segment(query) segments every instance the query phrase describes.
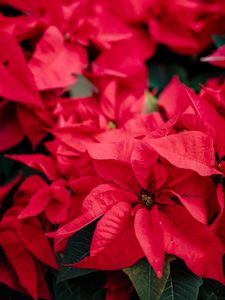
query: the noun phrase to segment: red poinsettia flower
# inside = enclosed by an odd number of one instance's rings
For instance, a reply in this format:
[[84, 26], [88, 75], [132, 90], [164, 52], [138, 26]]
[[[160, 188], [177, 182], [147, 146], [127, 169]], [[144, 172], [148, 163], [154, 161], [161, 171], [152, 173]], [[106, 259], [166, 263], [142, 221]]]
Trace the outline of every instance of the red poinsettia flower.
[[[191, 270], [199, 275], [213, 278], [223, 282], [221, 258], [224, 252], [222, 245], [217, 237], [207, 228], [207, 224], [214, 214], [219, 210], [217, 201], [214, 202], [215, 206], [209, 205], [210, 201], [205, 192], [205, 185], [210, 186], [212, 196], [215, 192], [215, 185], [206, 177], [201, 177], [192, 171], [205, 176], [219, 172], [214, 168], [214, 149], [207, 143], [212, 139], [201, 132], [186, 132], [176, 135], [171, 135], [166, 138], [148, 139], [142, 142], [133, 140], [116, 144], [90, 144], [88, 151], [93, 160], [97, 175], [112, 183], [103, 184], [96, 187], [90, 193], [82, 202], [82, 214], [69, 223], [59, 228], [57, 232], [48, 234], [49, 236], [62, 238], [69, 236], [91, 222], [102, 216], [96, 227], [91, 244], [90, 255], [74, 266], [80, 267], [113, 270], [130, 266], [145, 255], [158, 276], [161, 277], [165, 251], [183, 258]], [[199, 232], [198, 240], [199, 248], [197, 249], [193, 238], [186, 234], [184, 227], [179, 227], [185, 240], [179, 240], [179, 235], [170, 224], [170, 216], [173, 208], [186, 218], [189, 224], [194, 223], [192, 230]], [[181, 172], [180, 180], [170, 180], [170, 169], [165, 168], [168, 163], [162, 164], [158, 162], [159, 156], [156, 151], [165, 159], [175, 166], [181, 168], [180, 172], [175, 168], [175, 174]], [[217, 265], [218, 271], [211, 272], [213, 263], [212, 249], [205, 250], [205, 244], [207, 240], [215, 242], [218, 246]], [[192, 247], [200, 255], [188, 257], [186, 250], [182, 251], [182, 247]], [[163, 227], [171, 226], [171, 232], [167, 235], [176, 243], [170, 248], [169, 238], [165, 237]], [[198, 152], [200, 146], [206, 143], [209, 152]], [[167, 157], [161, 149], [167, 150]], [[209, 261], [205, 269], [205, 260]], [[179, 221], [175, 221], [177, 225], [181, 221], [178, 216]], [[181, 145], [175, 148], [172, 144]], [[183, 169], [194, 170], [188, 172]], [[176, 246], [180, 243], [180, 250]], [[187, 246], [184, 244], [187, 238]]]
[[116, 80], [108, 80], [105, 85], [100, 98], [94, 97], [71, 99], [59, 99], [55, 113], [59, 119], [59, 126], [50, 131], [55, 135], [58, 149], [57, 153], [61, 155], [56, 155], [58, 159], [66, 156], [65, 160], [74, 156], [79, 156], [86, 151], [86, 144], [95, 141], [103, 142], [108, 140], [115, 141], [123, 140], [127, 136], [142, 137], [164, 123], [163, 119], [158, 111], [151, 114], [144, 114], [144, 108], [146, 104], [145, 97], [136, 98], [131, 95], [127, 96], [122, 99], [118, 90], [119, 88]]

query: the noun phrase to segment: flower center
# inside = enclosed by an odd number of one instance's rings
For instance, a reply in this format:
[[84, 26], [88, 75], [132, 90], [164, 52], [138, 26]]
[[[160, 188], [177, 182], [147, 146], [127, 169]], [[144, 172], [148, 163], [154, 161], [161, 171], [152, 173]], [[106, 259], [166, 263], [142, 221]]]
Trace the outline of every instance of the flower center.
[[109, 129], [113, 129], [116, 128], [116, 123], [112, 121], [109, 121], [108, 123], [108, 127]]
[[142, 204], [148, 208], [150, 208], [153, 204], [154, 202], [152, 198], [150, 198], [152, 197], [145, 194], [144, 195], [140, 195], [139, 199]]
[[71, 41], [71, 36], [69, 32], [66, 32], [64, 36], [64, 40], [67, 44], [68, 43]]

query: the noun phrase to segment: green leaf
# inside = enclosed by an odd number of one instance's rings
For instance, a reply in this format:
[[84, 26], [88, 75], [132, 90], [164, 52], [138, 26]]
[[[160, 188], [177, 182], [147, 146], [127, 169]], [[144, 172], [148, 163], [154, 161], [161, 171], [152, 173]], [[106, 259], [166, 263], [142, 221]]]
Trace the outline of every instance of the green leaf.
[[218, 48], [224, 45], [225, 43], [225, 35], [213, 35], [212, 37], [213, 41], [217, 48]]
[[105, 298], [105, 290], [103, 286], [104, 285], [105, 277], [103, 273], [101, 272], [97, 272], [82, 277], [80, 278], [76, 278], [72, 280], [69, 280], [55, 284], [54, 286], [55, 300], [104, 300]]
[[161, 281], [157, 278], [154, 271], [145, 257], [135, 264], [129, 268], [123, 269], [124, 272], [128, 275], [134, 286], [137, 292], [137, 293], [141, 300], [158, 300], [160, 297], [165, 287], [166, 283], [167, 282], [170, 270], [170, 259], [168, 258], [165, 259], [163, 274]]
[[181, 262], [181, 261], [177, 260], [175, 262], [171, 264], [171, 270], [170, 275], [167, 282], [166, 287], [160, 299], [161, 300], [197, 300], [198, 295], [200, 286], [202, 285], [202, 278], [197, 276], [190, 272], [186, 266]]
[[[79, 261], [85, 257], [89, 255], [90, 246], [92, 237], [96, 224], [96, 222], [94, 222], [80, 230], [72, 236], [69, 240], [63, 257], [62, 264], [72, 264]], [[95, 271], [96, 270], [88, 269], [82, 269], [65, 266], [62, 265], [59, 272], [57, 280], [57, 282], [61, 282], [66, 280], [69, 279], [74, 278], [88, 274]]]
[[205, 287], [204, 285], [200, 288], [199, 297], [198, 295], [198, 300], [218, 300], [217, 296], [215, 294], [207, 285]]
[[225, 298], [225, 286], [218, 282], [214, 280], [208, 279], [204, 279], [203, 282], [203, 284], [200, 289], [199, 294], [198, 300], [224, 300]]
[[148, 91], [145, 92], [146, 106], [146, 110], [145, 112], [147, 113], [157, 111], [157, 98], [154, 96]]
[[88, 79], [81, 75], [79, 75], [78, 77], [77, 75], [77, 80], [75, 84], [70, 88], [69, 92], [71, 96], [75, 98], [88, 97], [92, 96], [93, 92], [97, 90], [96, 89], [94, 86]]
[[56, 284], [54, 288], [55, 300], [79, 300], [80, 298], [80, 290], [79, 285], [78, 285], [75, 283], [69, 283], [65, 281], [66, 282]]
[[185, 69], [181, 65], [175, 64], [166, 65], [160, 64], [150, 64], [149, 79], [149, 83], [151, 88], [155, 88], [160, 91], [167, 85], [174, 75], [178, 75], [180, 79], [182, 82], [186, 82], [187, 78], [187, 74]]

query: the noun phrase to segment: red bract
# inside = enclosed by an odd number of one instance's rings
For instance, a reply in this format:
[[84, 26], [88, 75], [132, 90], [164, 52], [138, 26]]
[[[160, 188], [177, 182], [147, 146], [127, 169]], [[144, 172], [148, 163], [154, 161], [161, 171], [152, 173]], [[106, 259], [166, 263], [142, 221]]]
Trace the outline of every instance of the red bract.
[[213, 52], [210, 56], [204, 57], [201, 59], [203, 62], [208, 62], [212, 64], [213, 65], [221, 67], [225, 67], [225, 46], [221, 46], [220, 48]]
[[149, 4], [148, 1], [144, 0], [137, 1], [133, 0], [125, 1], [124, 0], [120, 2], [120, 6], [116, 5], [116, 3], [115, 2], [110, 0], [107, 4], [110, 9], [113, 13], [114, 14], [124, 21], [129, 24], [134, 24], [136, 25], [141, 24], [146, 20], [147, 14], [146, 8], [147, 8]]
[[202, 91], [201, 89], [200, 95], [208, 102], [212, 105], [219, 115], [224, 119], [225, 117], [225, 87], [224, 83], [219, 82], [219, 80], [217, 79], [210, 79], [212, 80], [208, 80], [206, 86], [202, 86]]
[[[173, 117], [177, 119], [175, 122], [176, 123], [179, 118], [183, 118], [185, 126], [185, 128], [195, 130], [206, 132], [213, 138], [213, 142], [215, 147], [215, 151], [221, 159], [224, 155], [225, 152], [223, 133], [225, 122], [223, 118], [216, 110], [214, 106], [216, 105], [214, 101], [208, 99], [208, 94], [202, 93], [202, 96], [196, 95], [195, 92], [179, 82], [177, 79], [173, 79], [172, 81], [163, 93], [159, 101], [160, 105], [162, 106], [166, 113], [168, 117]], [[169, 101], [171, 101], [172, 109], [170, 108]], [[186, 119], [189, 113], [189, 120]], [[180, 102], [182, 98], [182, 105]], [[166, 101], [168, 98], [168, 102]]]
[[25, 61], [24, 55], [21, 49], [14, 38], [5, 32], [0, 33], [1, 44], [0, 59], [1, 61], [0, 78], [1, 83], [0, 88], [0, 96], [5, 98], [11, 100], [21, 103], [42, 107], [43, 105], [41, 100], [31, 72], [30, 71]]
[[193, 54], [197, 52], [200, 52], [206, 48], [211, 42], [211, 34], [219, 34], [223, 32], [225, 27], [224, 18], [224, 2], [215, 0], [206, 3], [203, 1], [192, 1], [188, 0], [182, 1], [178, 1], [174, 0], [169, 3], [163, 0], [158, 1], [151, 1], [149, 11], [151, 17], [149, 19], [149, 28], [154, 40], [168, 46], [178, 53], [187, 54]]
[[30, 69], [34, 76], [37, 87], [40, 90], [52, 89], [59, 88], [63, 88], [67, 87], [71, 85], [75, 82], [75, 75], [82, 73], [83, 67], [86, 63], [85, 51], [81, 48], [77, 46], [65, 43], [62, 35], [58, 29], [54, 26], [50, 26], [46, 31], [36, 46], [35, 51], [28, 65]]
[[[6, 285], [12, 289], [24, 294], [28, 294], [27, 290], [23, 287], [21, 285], [15, 272], [10, 264], [6, 258], [2, 259], [1, 258], [0, 267], [1, 267], [0, 282]], [[37, 273], [38, 279], [37, 294], [39, 298], [50, 300], [52, 299], [46, 282], [44, 276], [42, 268], [40, 264], [36, 263], [37, 269], [38, 275]]]
[[[47, 130], [46, 132], [45, 128], [52, 127], [54, 123], [53, 124], [53, 119], [47, 107], [46, 108], [45, 110], [33, 110], [21, 105], [17, 105], [16, 109], [17, 115], [17, 119], [18, 119], [20, 123], [18, 125], [22, 127], [21, 131], [30, 141], [32, 145], [32, 146], [34, 150], [41, 141], [47, 134]], [[43, 99], [46, 101], [47, 103], [47, 99]]]
[[1, 234], [0, 243], [6, 256], [13, 268], [18, 278], [20, 285], [36, 300], [38, 296], [38, 284], [42, 284], [39, 281], [39, 272], [43, 272], [36, 264], [36, 259], [41, 262], [56, 269], [58, 268], [50, 246], [45, 236], [40, 223], [37, 219], [31, 218], [26, 222], [20, 222], [16, 217], [21, 210], [20, 207], [15, 206], [10, 210], [8, 210], [1, 222], [0, 227]]
[[169, 119], [175, 116], [180, 114], [185, 111], [189, 103], [188, 97], [186, 93], [184, 92], [184, 88], [177, 77], [175, 76], [165, 88], [160, 95], [158, 100], [158, 104], [164, 111]]
[[[220, 281], [224, 284], [224, 277], [222, 265], [222, 257], [224, 253], [224, 248], [218, 237], [214, 234], [204, 225], [192, 219], [190, 215], [181, 207], [174, 205], [175, 206], [165, 208], [166, 213], [162, 214], [162, 226], [164, 233], [165, 248], [168, 253], [174, 254], [182, 258], [190, 269], [199, 276], [204, 276], [213, 278]], [[208, 245], [214, 245], [211, 247]], [[217, 248], [214, 248], [215, 244]]]
[[223, 136], [222, 132], [225, 127], [225, 123], [224, 119], [219, 116], [216, 111], [206, 100], [202, 98], [197, 96], [194, 92], [186, 88], [187, 93], [195, 111], [198, 116], [204, 121], [205, 121], [210, 124], [213, 128], [215, 132], [215, 147], [219, 157], [223, 157], [225, 153], [225, 150]]
[[28, 177], [21, 183], [13, 197], [13, 205], [19, 206], [23, 208], [24, 207], [28, 204], [32, 196], [39, 191], [39, 189], [45, 188], [47, 184], [46, 183], [40, 176], [36, 175], [33, 175]]
[[63, 180], [59, 180], [52, 183], [50, 187], [48, 186], [41, 189], [31, 198], [27, 207], [22, 211], [18, 217], [20, 219], [29, 218], [27, 217], [35, 216], [43, 212], [44, 212], [51, 223], [61, 223], [65, 221], [67, 217], [67, 213], [70, 203], [69, 193], [66, 189], [66, 182]]
[[154, 150], [162, 157], [166, 159], [172, 164], [180, 168], [189, 169], [195, 171], [202, 176], [208, 176], [219, 173], [215, 168], [215, 151], [213, 145], [213, 139], [206, 135], [200, 132], [196, 131], [192, 131], [188, 132], [184, 132], [157, 139], [152, 139], [149, 143]]
[[16, 160], [29, 166], [30, 167], [35, 169], [44, 173], [49, 180], [54, 180], [59, 178], [60, 176], [60, 172], [57, 165], [56, 161], [50, 156], [46, 156], [42, 154], [27, 154], [29, 155], [23, 154], [19, 155], [15, 154], [16, 155], [6, 155], [6, 157]]

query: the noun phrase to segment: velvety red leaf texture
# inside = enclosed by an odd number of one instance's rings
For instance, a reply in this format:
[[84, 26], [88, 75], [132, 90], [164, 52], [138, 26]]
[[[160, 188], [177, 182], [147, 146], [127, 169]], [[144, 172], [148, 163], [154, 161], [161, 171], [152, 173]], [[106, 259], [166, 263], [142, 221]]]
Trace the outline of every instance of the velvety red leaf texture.
[[[21, 299], [23, 293], [27, 299], [60, 300], [64, 298], [126, 300], [135, 298], [156, 300], [170, 293], [169, 285], [174, 279], [174, 295], [180, 299], [204, 299], [209, 291], [211, 297], [224, 294], [225, 277], [223, 265], [225, 250], [225, 213], [224, 209], [225, 189], [225, 2], [221, 0], [202, 1], [131, 0], [109, 1], [71, 0], [1, 0], [0, 5], [0, 265], [0, 294], [7, 299]], [[215, 283], [217, 288], [210, 293]]]

